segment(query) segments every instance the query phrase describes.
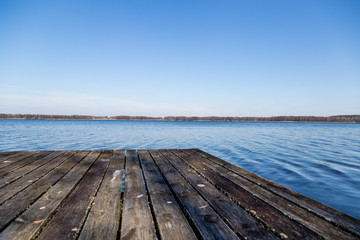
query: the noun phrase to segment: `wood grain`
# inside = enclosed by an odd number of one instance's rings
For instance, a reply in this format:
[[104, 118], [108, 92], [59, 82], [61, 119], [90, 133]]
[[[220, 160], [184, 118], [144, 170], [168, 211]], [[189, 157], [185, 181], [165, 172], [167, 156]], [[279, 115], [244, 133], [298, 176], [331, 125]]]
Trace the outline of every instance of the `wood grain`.
[[14, 163], [22, 160], [34, 154], [39, 153], [35, 151], [31, 151], [33, 152], [14, 152], [13, 154], [9, 154], [3, 157], [0, 157], [0, 169], [5, 167]]
[[321, 217], [334, 224], [335, 227], [339, 227], [348, 231], [360, 238], [360, 220], [352, 217], [348, 215], [305, 196], [292, 190], [270, 181], [257, 175], [216, 157], [197, 149], [196, 151], [203, 155], [203, 156], [233, 172], [246, 178], [258, 185], [259, 185], [284, 198], [292, 202], [297, 205], [302, 207], [311, 212]]
[[73, 239], [80, 231], [84, 220], [85, 220], [87, 211], [91, 204], [101, 182], [110, 160], [112, 153], [111, 151], [104, 151], [92, 166], [81, 181], [75, 188], [66, 200], [63, 205], [50, 221], [44, 230], [40, 234], [37, 239]]
[[[2, 232], [0, 234], [0, 239], [4, 239], [25, 240], [34, 238], [44, 224], [48, 222], [50, 217], [56, 210], [67, 196], [80, 180], [100, 154], [99, 152], [92, 151], [79, 163], [74, 166], [70, 171], [35, 202], [23, 213]], [[39, 222], [36, 224], [33, 222]]]
[[269, 229], [265, 228], [253, 217], [238, 205], [209, 182], [181, 160], [180, 158], [176, 156], [170, 151], [160, 151], [169, 161], [203, 197], [207, 200], [209, 204], [222, 218], [226, 220], [231, 227], [239, 235], [243, 238], [254, 239], [280, 239], [276, 236]]
[[162, 150], [126, 150], [115, 150], [22, 152], [0, 152], [0, 239], [82, 239], [256, 239], [360, 239], [360, 220], [354, 218], [318, 202], [197, 149], [164, 149]]
[[275, 230], [278, 235], [285, 235], [291, 239], [322, 239], [321, 237], [309, 229], [303, 226], [297, 222], [289, 218], [281, 212], [267, 203], [256, 197], [241, 186], [238, 185], [209, 167], [206, 163], [199, 161], [192, 157], [187, 158], [184, 153], [175, 150], [174, 152], [195, 169], [208, 180], [213, 184], [225, 192], [240, 205], [261, 221], [269, 228]]
[[47, 151], [43, 152], [38, 152], [34, 154], [30, 154], [29, 156], [25, 158], [20, 161], [18, 161], [1, 169], [0, 170], [0, 177], [2, 182], [5, 175], [9, 174], [15, 170], [17, 170], [17, 173], [21, 173], [22, 171], [18, 169], [21, 169], [23, 167], [25, 167], [35, 161], [52, 153], [54, 152], [52, 151]]
[[217, 214], [212, 208], [206, 207], [208, 204], [193, 188], [169, 162], [157, 151], [152, 151], [149, 152], [153, 158], [163, 174], [170, 185], [176, 196], [181, 203], [183, 208], [190, 217], [196, 227], [200, 233], [203, 239], [239, 239], [238, 237], [226, 224]]
[[8, 224], [13, 220], [18, 221], [23, 221], [20, 219], [14, 219], [33, 203], [55, 183], [60, 179], [78, 162], [86, 156], [89, 152], [80, 152], [72, 156], [69, 160], [57, 167], [51, 172], [24, 190], [20, 192], [12, 198], [1, 205], [0, 206], [0, 232]]
[[124, 166], [125, 151], [114, 151], [114, 156], [112, 157], [111, 162], [100, 188], [96, 196], [96, 198], [87, 218], [84, 226], [80, 234], [79, 239], [83, 240], [90, 239], [116, 239], [118, 224], [120, 217], [119, 213], [122, 181]]
[[28, 186], [32, 184], [52, 170], [70, 157], [75, 153], [59, 152], [55, 152], [52, 154], [48, 155], [46, 160], [50, 159], [49, 161], [30, 172], [26, 173], [12, 174], [6, 175], [5, 178], [10, 179], [7, 177], [11, 177], [15, 179], [6, 185], [1, 186], [0, 199], [0, 204], [20, 191]]
[[146, 190], [142, 179], [140, 167], [136, 152], [137, 151], [129, 151], [129, 149], [126, 153], [126, 163], [125, 182], [124, 195], [123, 210], [121, 226], [121, 239], [156, 239], [156, 234], [155, 227], [152, 216], [148, 201]]
[[155, 164], [148, 151], [142, 150], [144, 151], [139, 151], [139, 156], [144, 175], [145, 180], [148, 188], [149, 193], [159, 229], [161, 238], [164, 239], [197, 239], [195, 234], [176, 201], [165, 181], [161, 175]]
[[199, 161], [204, 163], [211, 169], [224, 176], [243, 188], [258, 198], [262, 200], [267, 202], [267, 203], [283, 213], [290, 218], [295, 220], [318, 234], [326, 239], [353, 239], [353, 235], [350, 234], [340, 229], [336, 229], [333, 225], [324, 219], [319, 217], [315, 215], [303, 208], [301, 208], [289, 201], [279, 196], [274, 194], [266, 189], [232, 172], [230, 172], [226, 169], [203, 157], [195, 152], [188, 157], [195, 158]]

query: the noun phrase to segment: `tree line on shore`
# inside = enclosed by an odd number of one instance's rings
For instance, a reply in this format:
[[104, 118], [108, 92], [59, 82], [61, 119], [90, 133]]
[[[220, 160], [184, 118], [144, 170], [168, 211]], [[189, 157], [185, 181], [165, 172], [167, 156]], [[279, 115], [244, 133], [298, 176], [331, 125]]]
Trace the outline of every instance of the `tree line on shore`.
[[226, 117], [214, 116], [200, 117], [192, 116], [194, 117], [180, 116], [152, 117], [142, 116], [129, 116], [125, 115], [119, 116], [102, 116], [80, 115], [54, 115], [32, 114], [0, 114], [0, 119], [33, 119], [56, 120], [147, 120], [170, 121], [226, 121], [249, 122], [337, 122], [356, 123], [360, 123], [360, 115], [347, 115], [325, 116], [284, 116], [262, 117]]

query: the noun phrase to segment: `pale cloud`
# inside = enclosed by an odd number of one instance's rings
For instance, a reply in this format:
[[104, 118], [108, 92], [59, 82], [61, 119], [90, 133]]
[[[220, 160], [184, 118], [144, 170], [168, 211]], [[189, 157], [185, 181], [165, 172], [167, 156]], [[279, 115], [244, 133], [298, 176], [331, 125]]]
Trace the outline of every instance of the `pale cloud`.
[[157, 103], [134, 101], [118, 98], [111, 98], [80, 93], [68, 92], [49, 92], [29, 91], [21, 93], [17, 93], [9, 91], [0, 91], [0, 113], [23, 113], [46, 114], [70, 114], [93, 115], [109, 116], [122, 115], [135, 115], [158, 116], [180, 115], [191, 116], [196, 116], [211, 115], [211, 110], [197, 106], [191, 106], [180, 104], [170, 104], [165, 102]]

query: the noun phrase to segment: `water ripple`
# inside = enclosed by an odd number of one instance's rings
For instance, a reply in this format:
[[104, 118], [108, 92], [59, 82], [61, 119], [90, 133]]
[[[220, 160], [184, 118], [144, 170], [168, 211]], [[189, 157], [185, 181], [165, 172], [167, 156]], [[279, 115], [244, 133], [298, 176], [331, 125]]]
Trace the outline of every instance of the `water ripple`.
[[35, 120], [0, 120], [0, 151], [43, 150], [68, 150], [117, 149], [147, 149], [170, 148], [199, 148], [234, 164], [294, 190], [356, 217], [360, 218], [360, 156], [360, 124], [314, 123], [261, 123], [217, 122], [170, 122], [142, 121], [58, 121]]

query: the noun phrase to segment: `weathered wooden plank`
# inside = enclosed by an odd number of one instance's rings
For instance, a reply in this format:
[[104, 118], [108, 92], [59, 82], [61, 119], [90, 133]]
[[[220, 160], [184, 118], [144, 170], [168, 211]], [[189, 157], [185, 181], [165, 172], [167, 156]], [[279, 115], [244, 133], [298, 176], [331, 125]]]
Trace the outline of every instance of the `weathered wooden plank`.
[[32, 162], [20, 168], [15, 171], [13, 171], [6, 175], [1, 178], [0, 183], [0, 188], [4, 187], [10, 183], [24, 176], [25, 176], [38, 168], [50, 162], [60, 155], [63, 152], [57, 151], [51, 153]]
[[126, 165], [125, 178], [124, 197], [122, 214], [121, 229], [120, 231], [121, 235], [121, 239], [156, 239], [156, 233], [151, 211], [149, 206], [148, 201], [146, 190], [142, 179], [140, 167], [136, 152], [137, 151], [130, 151], [128, 150], [126, 154]]
[[233, 201], [230, 199], [219, 190], [186, 164], [183, 161], [168, 150], [165, 151], [160, 151], [168, 160], [186, 179], [208, 202], [210, 206], [214, 208], [221, 217], [225, 219], [235, 232], [243, 238], [254, 239], [280, 239], [268, 229], [264, 228], [258, 221]]
[[0, 169], [4, 167], [22, 159], [26, 157], [27, 156], [31, 156], [29, 155], [37, 153], [35, 152], [9, 152], [8, 154], [0, 157]]
[[260, 199], [282, 212], [287, 216], [295, 220], [304, 226], [315, 232], [325, 239], [354, 239], [353, 235], [335, 227], [330, 223], [306, 210], [295, 205], [291, 202], [281, 197], [242, 177], [203, 157], [195, 152], [191, 154], [191, 158], [195, 158], [200, 161], [207, 165], [207, 167], [224, 176], [241, 187], [255, 196]]
[[[290, 238], [359, 239], [360, 221], [308, 198], [199, 150], [183, 150], [139, 151], [139, 158], [134, 151], [129, 151], [129, 157], [137, 172], [138, 180], [134, 180], [133, 175], [127, 173], [128, 189], [134, 189], [137, 183], [143, 191], [127, 191], [128, 204], [122, 208], [129, 214], [121, 216], [122, 226], [131, 225], [139, 229], [143, 227], [142, 220], [150, 226], [152, 238], [171, 239], [227, 239], [231, 238], [268, 239], [274, 237]], [[84, 239], [115, 238], [118, 233], [122, 239], [149, 236], [149, 231], [127, 228], [129, 231], [118, 231], [120, 212], [121, 179], [122, 175], [115, 166], [121, 165], [121, 157], [113, 156], [109, 166], [106, 162], [98, 180], [87, 180], [87, 183], [94, 181], [96, 186], [83, 183], [93, 167], [97, 164], [96, 157], [100, 155], [100, 151], [93, 151], [82, 160], [88, 152], [78, 153], [70, 158], [70, 152], [16, 152], [0, 153], [0, 198], [0, 239], [34, 239], [48, 231], [48, 238], [66, 238], [67, 236]], [[89, 186], [94, 191], [78, 198], [84, 200], [78, 210], [76, 197], [72, 201], [73, 208], [64, 208], [76, 191], [78, 195], [84, 190], [76, 190], [82, 183], [86, 190]], [[63, 211], [69, 212], [67, 220], [58, 221], [58, 225], [53, 223], [55, 218]], [[130, 213], [142, 209], [139, 205], [144, 205], [149, 217]], [[262, 228], [261, 223], [277, 232], [275, 237], [269, 230]], [[75, 216], [78, 225], [72, 227], [71, 222]], [[11, 182], [1, 185], [5, 178]], [[283, 228], [273, 227], [279, 223]], [[48, 229], [52, 225], [56, 225], [53, 229]], [[66, 228], [59, 232], [57, 228]], [[210, 209], [210, 214], [203, 209]], [[187, 234], [180, 233], [186, 229]], [[108, 161], [109, 157], [102, 159]]]
[[[2, 203], [16, 194], [20, 191], [32, 184], [52, 170], [63, 162], [67, 160], [70, 156], [74, 154], [76, 152], [55, 152], [57, 153], [61, 153], [53, 159], [28, 174], [22, 177], [21, 177], [5, 186], [1, 189], [0, 194], [0, 204]], [[6, 177], [9, 176], [8, 174]]]
[[21, 240], [33, 239], [37, 234], [42, 226], [49, 221], [49, 218], [69, 193], [73, 189], [100, 154], [100, 152], [93, 151], [80, 162], [81, 163], [76, 165], [62, 178], [34, 203], [4, 230], [4, 231], [0, 233], [0, 239]]
[[150, 153], [164, 176], [174, 192], [177, 198], [181, 203], [183, 208], [191, 219], [201, 235], [202, 239], [239, 239], [235, 233], [231, 230], [212, 208], [206, 207], [208, 204], [192, 187], [168, 161], [157, 151], [151, 149]]
[[13, 155], [19, 153], [19, 151], [3, 151], [1, 152], [0, 153], [0, 160], [1, 162], [1, 158], [11, 155]]
[[120, 216], [120, 203], [122, 180], [124, 165], [125, 151], [114, 151], [114, 156], [112, 157], [111, 162], [103, 181], [97, 194], [93, 205], [89, 213], [79, 238], [80, 240], [95, 239], [116, 239]]
[[138, 151], [142, 169], [150, 198], [160, 233], [161, 239], [197, 239], [195, 234], [180, 208], [171, 192], [161, 174], [157, 168], [153, 160], [147, 151], [143, 150], [142, 151]]
[[[27, 188], [16, 195], [8, 201], [7, 201], [0, 206], [0, 231], [34, 202], [55, 183], [67, 173], [71, 168], [88, 154], [88, 152], [80, 152], [73, 156], [67, 161], [56, 168], [50, 173], [45, 176]], [[14, 221], [22, 221], [18, 219]]]
[[280, 211], [248, 192], [243, 187], [236, 184], [224, 176], [211, 169], [203, 162], [197, 160], [179, 151], [173, 151], [181, 158], [216, 186], [225, 192], [242, 206], [249, 212], [253, 214], [256, 218], [262, 221], [265, 225], [271, 229], [274, 229], [279, 236], [285, 236], [285, 235], [291, 239], [321, 239], [321, 237], [312, 231], [293, 220], [289, 218]]
[[360, 220], [352, 217], [348, 215], [305, 196], [301, 194], [270, 181], [257, 175], [232, 164], [214, 156], [200, 150], [196, 149], [195, 151], [199, 152], [202, 155], [210, 160], [243, 177], [248, 179], [256, 184], [261, 186], [282, 197], [290, 201], [299, 206], [300, 206], [313, 213], [342, 228], [349, 231], [353, 234], [360, 238]]
[[79, 184], [75, 188], [63, 205], [50, 221], [44, 230], [40, 234], [37, 239], [41, 240], [48, 239], [73, 239], [79, 232], [86, 217], [86, 214], [92, 202], [108, 166], [112, 153], [111, 151], [104, 151], [99, 158], [89, 170]]
[[46, 151], [42, 152], [38, 152], [35, 154], [28, 154], [30, 155], [20, 161], [17, 161], [12, 164], [11, 164], [0, 169], [0, 178], [2, 178], [6, 175], [13, 171], [18, 169], [31, 163], [32, 162], [37, 160], [47, 155], [52, 153], [54, 151]]
[[15, 163], [23, 160], [35, 154], [40, 153], [37, 151], [33, 152], [20, 152], [14, 155], [12, 155], [8, 157], [2, 158], [2, 162], [0, 162], [0, 170], [1, 170], [6, 167]]
[[27, 151], [10, 151], [6, 152], [0, 152], [0, 163], [10, 158], [13, 158], [22, 154], [26, 152]]

